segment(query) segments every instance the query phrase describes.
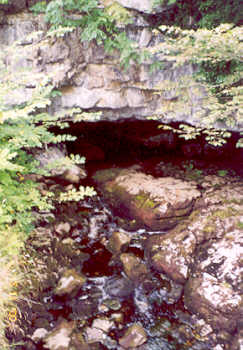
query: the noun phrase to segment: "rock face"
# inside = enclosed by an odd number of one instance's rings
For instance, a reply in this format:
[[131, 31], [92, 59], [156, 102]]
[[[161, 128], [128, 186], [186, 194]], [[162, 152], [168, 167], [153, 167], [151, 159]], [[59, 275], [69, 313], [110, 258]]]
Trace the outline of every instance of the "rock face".
[[242, 241], [243, 243], [243, 234], [239, 229], [234, 228], [221, 239], [207, 246], [207, 244], [201, 246], [195, 264], [195, 274], [191, 274], [190, 278], [186, 285], [185, 297], [185, 301], [188, 307], [195, 312], [198, 312], [206, 318], [215, 328], [220, 329], [224, 328], [229, 331], [233, 331], [241, 322], [243, 310], [242, 305], [242, 272], [239, 262], [243, 254]]
[[191, 212], [195, 199], [200, 197], [200, 193], [192, 183], [186, 182], [168, 177], [169, 178], [159, 178], [157, 179], [150, 175], [147, 175], [141, 172], [133, 170], [127, 170], [111, 169], [109, 170], [99, 171], [95, 174], [94, 179], [104, 192], [105, 196], [118, 214], [132, 220], [136, 221], [132, 227], [137, 228], [146, 227], [152, 230], [161, 230], [168, 229], [176, 225], [182, 218], [187, 216]]
[[[207, 188], [208, 182], [202, 184], [207, 189], [196, 205], [199, 209], [194, 211], [186, 221], [164, 235], [150, 237], [146, 244], [146, 256], [152, 267], [159, 272], [165, 273], [175, 281], [185, 285], [185, 303], [192, 312], [198, 313], [203, 317], [216, 329], [224, 329], [228, 331], [232, 331], [239, 327], [242, 314], [242, 274], [239, 262], [243, 252], [241, 245], [243, 240], [242, 227], [242, 219], [243, 187], [241, 182], [237, 183], [219, 185], [220, 179], [216, 182], [216, 176], [214, 176], [215, 189], [211, 181], [211, 187]], [[218, 186], [222, 187], [216, 190]]]
[[[41, 79], [48, 77], [51, 84], [62, 92], [62, 96], [57, 96], [52, 106], [53, 111], [64, 112], [71, 108], [90, 109], [102, 112], [102, 119], [111, 121], [135, 117], [142, 120], [151, 115], [155, 115], [165, 123], [176, 121], [183, 121], [199, 126], [206, 126], [203, 122], [204, 110], [204, 104], [206, 93], [204, 87], [193, 80], [193, 75], [198, 69], [190, 63], [176, 68], [171, 65], [170, 58], [163, 54], [163, 60], [164, 68], [151, 73], [150, 66], [155, 58], [140, 65], [132, 63], [127, 71], [120, 66], [117, 53], [107, 54], [101, 45], [96, 45], [94, 41], [89, 43], [80, 41], [81, 32], [77, 29], [54, 40], [51, 36], [46, 35], [47, 26], [42, 15], [36, 17], [29, 13], [13, 14], [6, 17], [4, 13], [0, 19], [0, 47], [8, 69], [12, 72], [17, 73], [19, 67], [25, 67], [31, 76], [23, 81], [23, 73], [14, 74], [14, 79], [21, 82], [21, 88], [17, 89], [10, 98], [6, 97], [6, 108], [27, 102], [32, 98], [33, 88], [39, 86]], [[151, 53], [155, 52], [158, 44], [164, 41], [164, 34], [152, 32], [149, 28], [149, 23], [143, 13], [158, 11], [152, 8], [152, 1], [120, 0], [120, 4], [130, 9], [134, 20], [127, 31], [128, 37], [137, 43], [139, 49], [147, 48]], [[8, 8], [6, 4], [0, 7], [0, 11], [18, 11], [26, 7], [26, 1], [11, 1]], [[10, 45], [16, 40], [20, 41], [13, 52], [5, 51], [6, 45]], [[185, 78], [191, 80], [187, 85], [180, 89], [180, 81]], [[159, 8], [160, 13], [166, 10], [169, 6]], [[151, 144], [165, 141], [161, 140], [151, 140]], [[242, 125], [235, 125], [234, 130], [239, 130]], [[104, 1], [105, 6], [109, 6], [110, 1]], [[38, 35], [33, 35], [34, 31], [38, 31]], [[158, 87], [163, 90], [158, 94]], [[187, 100], [181, 107], [183, 99]], [[173, 88], [167, 89], [171, 83]], [[201, 119], [197, 118], [200, 111]], [[24, 82], [31, 81], [31, 85]]]

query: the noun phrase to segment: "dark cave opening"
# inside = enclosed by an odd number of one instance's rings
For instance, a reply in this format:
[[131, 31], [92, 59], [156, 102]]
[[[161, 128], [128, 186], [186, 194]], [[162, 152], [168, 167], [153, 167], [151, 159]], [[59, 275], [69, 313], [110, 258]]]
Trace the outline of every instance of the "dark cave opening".
[[[110, 122], [108, 121], [90, 122], [70, 123], [70, 127], [64, 131], [78, 138], [75, 141], [66, 143], [68, 153], [78, 154], [86, 157], [86, 168], [92, 172], [100, 168], [104, 168], [112, 166], [120, 166], [124, 167], [136, 164], [142, 164], [146, 171], [150, 167], [159, 161], [185, 167], [185, 164], [193, 163], [193, 166], [198, 169], [204, 169], [213, 165], [216, 169], [223, 170], [243, 176], [243, 149], [235, 147], [240, 137], [240, 133], [232, 132], [226, 143], [221, 146], [214, 146], [208, 143], [206, 139], [207, 134], [201, 134], [194, 139], [186, 140], [172, 130], [159, 128], [160, 122], [152, 120], [144, 120], [128, 119], [130, 120]], [[173, 123], [168, 126], [179, 130], [179, 123]]]

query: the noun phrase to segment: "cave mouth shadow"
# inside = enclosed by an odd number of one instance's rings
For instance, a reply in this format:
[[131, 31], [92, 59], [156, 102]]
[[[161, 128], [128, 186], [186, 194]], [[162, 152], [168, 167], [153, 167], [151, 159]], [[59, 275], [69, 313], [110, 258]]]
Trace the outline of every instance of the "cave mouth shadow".
[[[92, 172], [98, 169], [112, 166], [125, 167], [137, 164], [143, 164], [149, 168], [149, 164], [154, 164], [160, 161], [177, 165], [193, 162], [196, 168], [201, 169], [214, 165], [215, 168], [222, 169], [229, 171], [234, 171], [236, 175], [243, 176], [243, 148], [236, 148], [236, 144], [240, 137], [240, 133], [232, 132], [231, 136], [223, 146], [217, 147], [209, 144], [206, 140], [206, 135], [202, 134], [195, 139], [190, 140], [186, 140], [177, 133], [159, 127], [162, 123], [152, 120], [145, 120], [130, 119], [123, 121], [107, 121], [70, 123], [70, 127], [64, 131], [77, 137], [75, 142], [66, 142], [68, 153], [78, 154], [86, 157], [86, 168]], [[180, 123], [171, 123], [169, 126], [178, 130]]]

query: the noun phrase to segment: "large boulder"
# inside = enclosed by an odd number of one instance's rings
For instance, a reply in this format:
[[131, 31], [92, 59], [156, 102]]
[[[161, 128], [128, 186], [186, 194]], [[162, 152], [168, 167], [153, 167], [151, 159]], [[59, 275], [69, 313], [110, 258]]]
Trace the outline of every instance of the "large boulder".
[[185, 305], [193, 312], [198, 313], [216, 329], [223, 329], [231, 332], [240, 326], [240, 319], [242, 315], [242, 281], [240, 256], [242, 256], [243, 250], [241, 246], [243, 240], [242, 225], [243, 212], [242, 208], [243, 200], [243, 184], [235, 179], [230, 183], [226, 184], [218, 182], [215, 175], [214, 180], [216, 187], [211, 183], [211, 187], [206, 187], [210, 184], [206, 180], [202, 185], [206, 190], [194, 207], [198, 208], [182, 223], [164, 235], [154, 235], [148, 238], [145, 247], [147, 260], [152, 268], [161, 273], [166, 273], [172, 280], [185, 285]]
[[[188, 215], [191, 211], [196, 198], [200, 197], [200, 193], [196, 188], [194, 184], [170, 177], [160, 178], [155, 178], [140, 171], [129, 169], [110, 169], [98, 171], [94, 176], [94, 179], [103, 192], [105, 197], [109, 202], [114, 211], [120, 216], [133, 222], [133, 228], [147, 228], [151, 230], [162, 230], [171, 228]], [[132, 227], [126, 219], [125, 226]]]
[[185, 302], [187, 306], [191, 311], [199, 313], [210, 323], [217, 329], [224, 329], [228, 331], [233, 331], [239, 326], [243, 316], [242, 279], [241, 259], [243, 255], [243, 249], [242, 245], [243, 239], [243, 231], [236, 227], [229, 232], [221, 239], [211, 244], [206, 244], [201, 246], [194, 267], [195, 273], [190, 274], [190, 278], [186, 285], [185, 292]]

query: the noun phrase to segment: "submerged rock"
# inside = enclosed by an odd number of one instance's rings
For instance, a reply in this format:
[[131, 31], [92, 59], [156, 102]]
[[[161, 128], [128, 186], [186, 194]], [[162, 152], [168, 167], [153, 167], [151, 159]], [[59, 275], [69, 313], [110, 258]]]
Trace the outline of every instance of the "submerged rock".
[[128, 278], [124, 277], [115, 276], [110, 278], [106, 281], [105, 288], [105, 292], [106, 290], [107, 294], [113, 297], [117, 297], [122, 298], [129, 296], [134, 293], [134, 284]]
[[[136, 221], [132, 224], [134, 229], [144, 228], [148, 228], [152, 230], [162, 230], [171, 228], [177, 224], [180, 220], [190, 214], [195, 200], [201, 195], [194, 184], [170, 177], [162, 178], [157, 178], [132, 169], [109, 169], [96, 172], [94, 179], [102, 189], [105, 197], [109, 202], [116, 213], [121, 216]], [[129, 227], [129, 222], [124, 225]]]

